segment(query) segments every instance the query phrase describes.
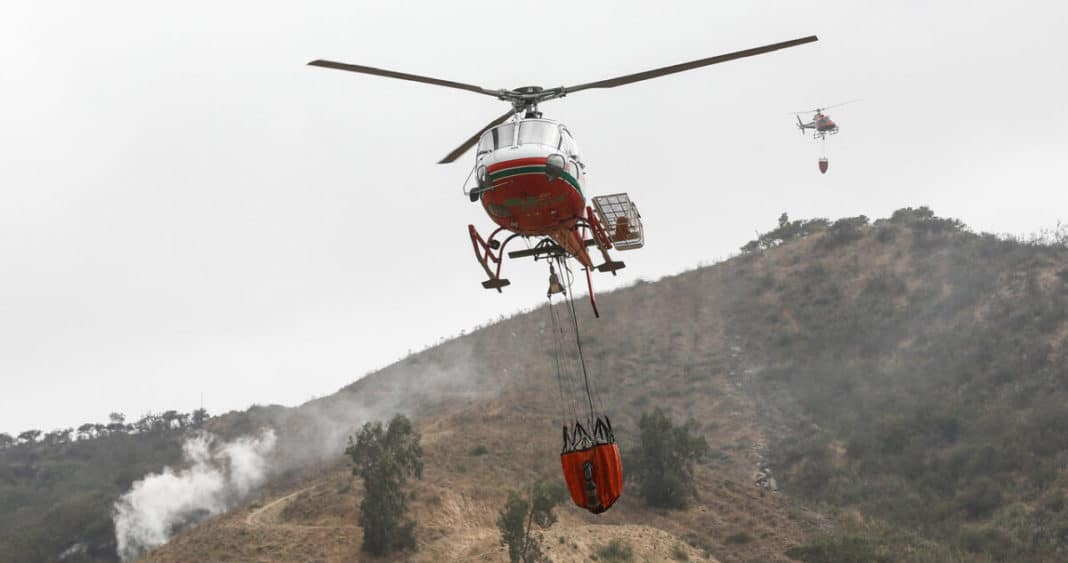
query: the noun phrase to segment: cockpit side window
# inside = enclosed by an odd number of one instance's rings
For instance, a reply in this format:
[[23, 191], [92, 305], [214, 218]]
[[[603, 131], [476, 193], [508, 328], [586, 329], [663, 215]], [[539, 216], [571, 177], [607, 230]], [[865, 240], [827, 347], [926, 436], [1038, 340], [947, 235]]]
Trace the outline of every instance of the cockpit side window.
[[579, 161], [580, 159], [578, 147], [570, 133], [566, 128], [561, 128], [562, 138], [560, 148], [567, 156]]
[[485, 131], [481, 137], [478, 146], [478, 154], [480, 155], [488, 153], [494, 150], [495, 146], [494, 141], [495, 130]]
[[494, 134], [494, 144], [497, 149], [514, 146], [515, 142], [515, 123], [510, 122], [501, 125], [492, 130]]

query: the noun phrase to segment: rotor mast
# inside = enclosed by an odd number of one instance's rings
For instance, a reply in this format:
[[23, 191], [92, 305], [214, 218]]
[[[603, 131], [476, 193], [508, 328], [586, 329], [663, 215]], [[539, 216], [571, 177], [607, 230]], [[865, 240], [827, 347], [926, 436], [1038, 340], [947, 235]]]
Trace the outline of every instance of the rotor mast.
[[546, 90], [539, 86], [525, 86], [509, 90], [500, 90], [498, 99], [512, 103], [514, 114], [522, 114], [526, 117], [540, 117], [541, 113], [538, 109], [539, 103], [553, 99], [564, 97], [567, 90], [562, 86]]

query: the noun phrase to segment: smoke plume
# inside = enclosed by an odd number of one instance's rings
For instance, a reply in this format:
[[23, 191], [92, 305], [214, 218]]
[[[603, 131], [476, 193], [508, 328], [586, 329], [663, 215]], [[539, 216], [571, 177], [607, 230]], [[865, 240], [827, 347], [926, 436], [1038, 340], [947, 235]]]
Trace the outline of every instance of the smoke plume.
[[323, 463], [335, 463], [341, 460], [349, 437], [365, 422], [387, 419], [398, 413], [418, 417], [449, 401], [477, 399], [495, 391], [499, 383], [490, 384], [488, 373], [473, 356], [470, 345], [455, 341], [451, 346], [412, 356], [382, 370], [377, 376], [352, 384], [330, 396], [310, 401], [296, 408], [254, 407], [243, 413], [233, 413], [224, 416], [264, 429], [257, 437], [243, 437], [228, 443], [209, 433], [198, 434], [184, 442], [184, 469], [169, 468], [138, 481], [115, 505], [114, 518], [119, 556], [126, 560], [133, 559], [146, 550], [163, 545], [177, 532], [205, 518], [225, 513], [252, 494], [269, 479]]
[[276, 437], [273, 430], [264, 430], [257, 436], [246, 436], [230, 442], [222, 442], [210, 433], [198, 433], [183, 443], [184, 468], [167, 467], [159, 474], [150, 474], [133, 484], [130, 490], [115, 503], [113, 516], [119, 556], [125, 561], [132, 560], [147, 550], [164, 544], [172, 534], [189, 524], [224, 512], [265, 481], [268, 475], [267, 457], [275, 447]]

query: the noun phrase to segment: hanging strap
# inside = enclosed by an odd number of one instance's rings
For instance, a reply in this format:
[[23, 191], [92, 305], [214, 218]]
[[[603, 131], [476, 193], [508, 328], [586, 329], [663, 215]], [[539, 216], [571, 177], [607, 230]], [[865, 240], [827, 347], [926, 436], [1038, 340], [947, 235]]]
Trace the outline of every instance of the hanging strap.
[[577, 420], [570, 428], [565, 425], [562, 430], [563, 445], [561, 453], [565, 454], [576, 451], [588, 449], [596, 446], [615, 443], [614, 435], [608, 417], [596, 417], [592, 434]]

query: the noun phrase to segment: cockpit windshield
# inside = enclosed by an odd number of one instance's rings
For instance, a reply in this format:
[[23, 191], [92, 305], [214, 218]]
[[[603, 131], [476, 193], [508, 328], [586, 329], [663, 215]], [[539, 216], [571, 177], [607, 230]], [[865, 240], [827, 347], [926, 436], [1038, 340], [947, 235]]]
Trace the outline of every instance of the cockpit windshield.
[[533, 144], [544, 145], [556, 148], [560, 141], [559, 126], [555, 123], [546, 121], [530, 120], [525, 120], [520, 122], [519, 139], [519, 144]]
[[496, 127], [484, 133], [480, 139], [478, 149], [479, 154], [490, 152], [494, 150], [513, 146], [515, 143], [515, 123], [509, 122]]
[[519, 122], [518, 135], [516, 135], [516, 123], [511, 122], [500, 125], [484, 133], [480, 139], [478, 146], [478, 154], [484, 154], [498, 149], [510, 147], [516, 144], [522, 145], [537, 144], [556, 148], [560, 146], [561, 142], [560, 126], [556, 122], [539, 120], [524, 120]]

